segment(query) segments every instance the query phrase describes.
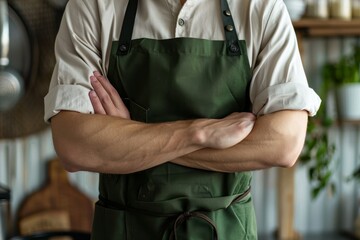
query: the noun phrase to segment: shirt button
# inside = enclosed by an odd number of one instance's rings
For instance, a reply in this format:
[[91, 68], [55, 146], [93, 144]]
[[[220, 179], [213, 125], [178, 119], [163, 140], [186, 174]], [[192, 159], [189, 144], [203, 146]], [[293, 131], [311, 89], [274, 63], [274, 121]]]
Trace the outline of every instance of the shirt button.
[[183, 26], [185, 23], [184, 19], [180, 18], [178, 21], [178, 24], [181, 26]]

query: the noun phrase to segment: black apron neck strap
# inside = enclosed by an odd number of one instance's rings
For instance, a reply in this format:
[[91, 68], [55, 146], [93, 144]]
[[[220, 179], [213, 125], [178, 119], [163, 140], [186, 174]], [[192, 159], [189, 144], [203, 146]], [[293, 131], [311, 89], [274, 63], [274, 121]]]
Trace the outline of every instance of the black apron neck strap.
[[225, 35], [227, 47], [227, 54], [231, 56], [237, 56], [241, 55], [241, 53], [237, 34], [235, 26], [229, 6], [227, 0], [221, 0], [222, 20], [223, 20]]
[[132, 37], [134, 24], [135, 20], [138, 2], [138, 0], [129, 0], [125, 14], [121, 32], [120, 34], [119, 43], [117, 51], [117, 55], [125, 55], [129, 52]]
[[[129, 52], [132, 37], [134, 24], [138, 5], [138, 0], [129, 0], [125, 14], [120, 35], [118, 48], [117, 51], [117, 55], [125, 55]], [[237, 56], [241, 55], [241, 53], [237, 35], [235, 26], [230, 9], [229, 8], [227, 0], [221, 0], [222, 21], [223, 20], [226, 41], [227, 47], [227, 54], [230, 56]]]

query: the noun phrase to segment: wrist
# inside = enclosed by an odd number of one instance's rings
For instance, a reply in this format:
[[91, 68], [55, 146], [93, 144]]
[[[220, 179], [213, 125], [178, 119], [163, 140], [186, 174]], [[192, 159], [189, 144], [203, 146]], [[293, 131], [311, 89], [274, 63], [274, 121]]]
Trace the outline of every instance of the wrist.
[[195, 119], [197, 120], [192, 120], [189, 127], [187, 128], [188, 130], [188, 135], [190, 142], [196, 146], [200, 147], [202, 148], [207, 147], [207, 135], [205, 127], [204, 129], [205, 122], [209, 121], [209, 119]]

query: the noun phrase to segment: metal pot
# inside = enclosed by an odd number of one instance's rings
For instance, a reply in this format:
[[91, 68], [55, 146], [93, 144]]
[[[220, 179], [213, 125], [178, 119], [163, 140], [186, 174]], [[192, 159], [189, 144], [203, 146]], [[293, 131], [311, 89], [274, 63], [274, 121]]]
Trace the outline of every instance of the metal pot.
[[23, 86], [24, 84], [22, 79], [19, 74], [9, 68], [9, 62], [10, 64], [9, 55], [10, 36], [9, 25], [9, 19], [8, 2], [5, 0], [0, 0], [0, 111], [6, 111], [12, 108], [19, 100], [23, 94]]
[[0, 185], [0, 240], [5, 240], [10, 234], [10, 230], [9, 232], [10, 226], [10, 190], [7, 188]]

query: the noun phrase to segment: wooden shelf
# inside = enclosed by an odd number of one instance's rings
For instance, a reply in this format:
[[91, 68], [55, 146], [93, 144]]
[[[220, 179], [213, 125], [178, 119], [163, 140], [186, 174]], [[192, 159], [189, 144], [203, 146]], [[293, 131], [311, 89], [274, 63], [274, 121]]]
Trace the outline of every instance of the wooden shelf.
[[301, 19], [292, 23], [294, 27], [297, 32], [304, 36], [315, 37], [326, 37], [347, 36], [360, 36], [360, 19], [345, 20], [333, 19]]

